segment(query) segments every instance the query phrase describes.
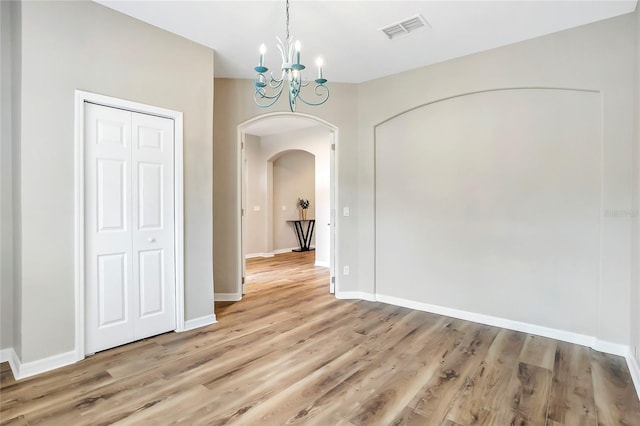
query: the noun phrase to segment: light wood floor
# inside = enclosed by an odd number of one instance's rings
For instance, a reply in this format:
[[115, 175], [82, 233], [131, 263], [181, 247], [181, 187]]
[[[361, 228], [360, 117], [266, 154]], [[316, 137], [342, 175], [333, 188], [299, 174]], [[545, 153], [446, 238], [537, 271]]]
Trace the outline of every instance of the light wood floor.
[[15, 383], [6, 363], [1, 365], [1, 424], [95, 425], [110, 424], [161, 425], [177, 423], [211, 425], [281, 425], [285, 424], [330, 425], [640, 425], [640, 407], [624, 359], [567, 343], [379, 303], [338, 300], [328, 294], [328, 271], [313, 266], [313, 253], [284, 255], [249, 262], [248, 293], [241, 302], [215, 304], [219, 324], [183, 333], [170, 333], [99, 353], [80, 363]]

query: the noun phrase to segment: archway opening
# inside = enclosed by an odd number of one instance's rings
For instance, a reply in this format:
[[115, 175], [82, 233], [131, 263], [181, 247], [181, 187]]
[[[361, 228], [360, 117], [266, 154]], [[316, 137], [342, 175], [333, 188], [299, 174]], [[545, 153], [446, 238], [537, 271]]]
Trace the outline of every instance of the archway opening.
[[314, 220], [314, 233], [309, 245], [313, 250], [315, 265], [330, 268], [327, 286], [330, 293], [335, 291], [334, 265], [336, 233], [335, 218], [336, 181], [335, 152], [338, 131], [336, 127], [316, 117], [302, 114], [282, 113], [273, 113], [254, 118], [238, 126], [238, 148], [239, 170], [238, 183], [240, 224], [238, 232], [240, 266], [239, 270], [238, 297], [246, 292], [247, 275], [246, 260], [258, 257], [264, 258], [301, 248], [292, 221], [301, 219], [298, 204], [298, 198], [308, 199], [312, 204], [307, 211], [307, 217]]

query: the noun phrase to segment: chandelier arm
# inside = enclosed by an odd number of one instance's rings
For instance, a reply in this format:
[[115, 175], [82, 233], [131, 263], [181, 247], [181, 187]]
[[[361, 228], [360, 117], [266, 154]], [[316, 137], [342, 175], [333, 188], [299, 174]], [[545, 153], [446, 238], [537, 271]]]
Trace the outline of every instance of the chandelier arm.
[[276, 46], [280, 52], [282, 59], [283, 62], [286, 62], [285, 58], [287, 57], [286, 53], [285, 52], [287, 49], [285, 45], [280, 38], [276, 36], [277, 43]]
[[[257, 106], [261, 108], [267, 108], [273, 105], [277, 102], [280, 97], [282, 93], [282, 88], [278, 91], [272, 96], [267, 95], [265, 90], [257, 87], [254, 93], [254, 100]], [[270, 101], [264, 101], [265, 99]]]
[[256, 86], [255, 89], [255, 95], [259, 95], [261, 99], [276, 99], [280, 97], [283, 90], [284, 86], [282, 86], [272, 95], [267, 94], [267, 90], [264, 86], [262, 87]]
[[269, 81], [269, 87], [271, 87], [273, 89], [277, 89], [283, 86], [284, 80], [284, 78], [280, 79], [279, 80], [274, 78], [273, 75], [272, 75]]
[[328, 87], [323, 84], [317, 84], [314, 91], [317, 96], [323, 97], [323, 99], [316, 103], [306, 101], [299, 92], [298, 97], [301, 101], [307, 105], [312, 106], [318, 106], [324, 104], [329, 98], [330, 92]]

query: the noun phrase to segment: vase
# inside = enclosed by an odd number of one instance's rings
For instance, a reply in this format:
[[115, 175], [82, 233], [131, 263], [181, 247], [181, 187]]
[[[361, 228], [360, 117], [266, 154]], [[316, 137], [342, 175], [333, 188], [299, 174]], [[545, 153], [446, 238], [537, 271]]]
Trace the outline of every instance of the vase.
[[301, 220], [306, 220], [307, 213], [307, 209], [301, 209], [300, 213], [301, 215]]

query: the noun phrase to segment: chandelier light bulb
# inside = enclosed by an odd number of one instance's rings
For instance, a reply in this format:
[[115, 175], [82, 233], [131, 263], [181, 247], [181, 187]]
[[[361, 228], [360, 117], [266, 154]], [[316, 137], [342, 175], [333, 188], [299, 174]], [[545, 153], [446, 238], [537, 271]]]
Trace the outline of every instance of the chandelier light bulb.
[[260, 68], [264, 67], [264, 55], [266, 51], [266, 47], [264, 43], [260, 45], [259, 52], [260, 50], [259, 62], [258, 67]]
[[323, 80], [322, 69], [323, 63], [323, 59], [320, 57], [319, 56], [316, 60], [316, 64], [318, 68], [318, 80]]
[[297, 40], [294, 45], [294, 46], [296, 53], [296, 64], [299, 65], [300, 65], [300, 56], [301, 44], [299, 40]]

